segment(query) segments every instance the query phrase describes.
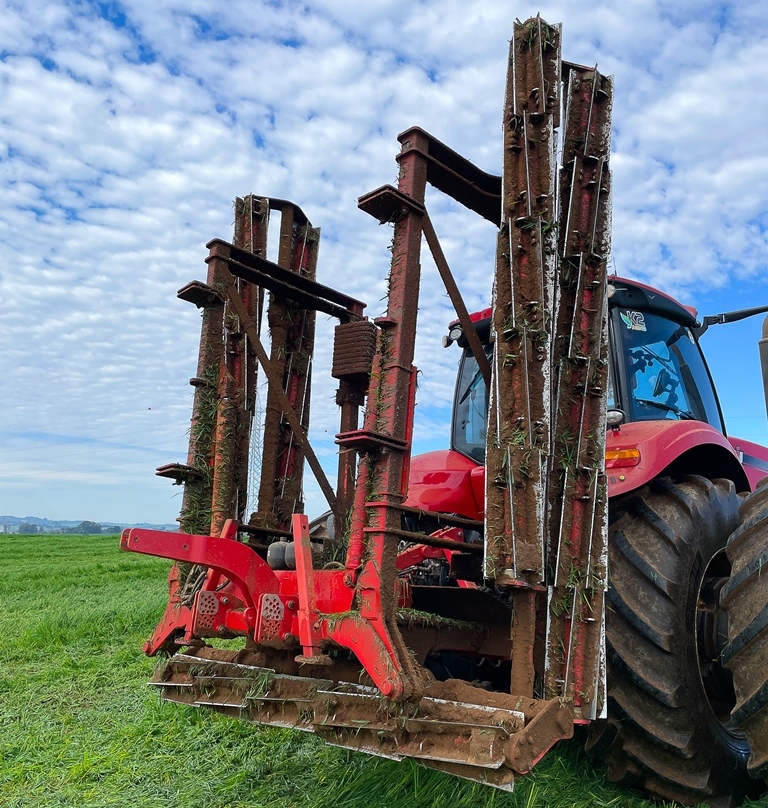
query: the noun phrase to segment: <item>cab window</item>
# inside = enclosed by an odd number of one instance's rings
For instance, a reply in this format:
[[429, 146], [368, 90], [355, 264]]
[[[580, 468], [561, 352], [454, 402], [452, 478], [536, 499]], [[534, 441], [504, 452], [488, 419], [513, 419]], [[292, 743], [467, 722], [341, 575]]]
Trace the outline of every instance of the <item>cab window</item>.
[[[452, 433], [452, 444], [454, 449], [480, 463], [484, 463], [488, 406], [487, 389], [475, 358], [469, 349], [465, 349], [462, 357], [455, 397]], [[492, 348], [486, 344], [485, 349], [490, 360], [492, 354]]]
[[614, 334], [619, 333], [623, 349], [619, 360], [624, 364], [630, 420], [697, 420], [709, 423], [721, 431], [723, 426], [709, 375], [699, 348], [690, 329], [671, 320], [652, 313], [619, 308], [614, 308], [613, 313]]

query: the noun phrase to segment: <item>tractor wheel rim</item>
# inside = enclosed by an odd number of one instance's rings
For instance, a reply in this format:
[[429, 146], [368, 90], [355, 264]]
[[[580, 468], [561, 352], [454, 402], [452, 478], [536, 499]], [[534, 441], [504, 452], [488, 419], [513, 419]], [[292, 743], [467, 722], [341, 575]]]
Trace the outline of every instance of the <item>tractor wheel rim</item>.
[[719, 606], [720, 591], [730, 578], [730, 564], [722, 549], [710, 559], [700, 583], [697, 600], [695, 625], [697, 666], [701, 685], [709, 708], [723, 729], [734, 736], [740, 737], [741, 733], [731, 719], [731, 711], [735, 705], [736, 699], [731, 673], [721, 664], [721, 653], [727, 642], [727, 614]]

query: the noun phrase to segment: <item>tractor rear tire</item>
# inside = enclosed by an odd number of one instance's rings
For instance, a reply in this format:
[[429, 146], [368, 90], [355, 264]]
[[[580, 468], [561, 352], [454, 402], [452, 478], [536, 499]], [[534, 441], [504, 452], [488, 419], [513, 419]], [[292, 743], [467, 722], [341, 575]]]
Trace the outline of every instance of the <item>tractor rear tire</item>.
[[755, 777], [768, 777], [768, 510], [768, 476], [758, 486], [743, 502], [740, 511], [741, 523], [728, 541], [727, 551], [732, 567], [732, 577], [721, 592], [721, 604], [728, 614], [728, 643], [722, 654], [723, 663], [732, 673], [737, 703], [732, 713], [733, 721], [746, 735], [752, 750], [747, 769]]
[[745, 736], [729, 719], [734, 696], [728, 675], [717, 662], [718, 652], [702, 648], [701, 629], [706, 619], [710, 628], [717, 624], [718, 588], [726, 582], [729, 569], [724, 547], [738, 520], [739, 499], [732, 482], [690, 475], [675, 483], [670, 478], [658, 478], [642, 489], [611, 502], [609, 526], [609, 586], [606, 605], [606, 627], [608, 666], [608, 719], [592, 726], [586, 748], [607, 764], [609, 778], [644, 791], [653, 797], [689, 804], [731, 805], [745, 794], [752, 782], [745, 772], [749, 750]]

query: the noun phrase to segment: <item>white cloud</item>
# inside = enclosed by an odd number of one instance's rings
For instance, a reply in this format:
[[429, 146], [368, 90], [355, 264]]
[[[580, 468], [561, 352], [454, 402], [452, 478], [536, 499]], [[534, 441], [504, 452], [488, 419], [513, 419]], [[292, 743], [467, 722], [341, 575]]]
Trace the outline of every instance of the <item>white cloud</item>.
[[[180, 491], [152, 475], [155, 464], [184, 459], [199, 318], [194, 308], [175, 299], [175, 290], [204, 273], [205, 241], [231, 235], [233, 197], [252, 192], [295, 200], [322, 230], [319, 278], [367, 302], [372, 316], [383, 311], [390, 232], [355, 209], [358, 195], [397, 178], [395, 134], [416, 123], [491, 172], [499, 171], [501, 104], [512, 18], [537, 11], [489, 2], [374, 0], [364, 3], [319, 0], [310, 6], [237, 0], [222, 4], [208, 0], [108, 3], [104, 20], [92, 4], [6, 2], [0, 38], [0, 234], [4, 250], [0, 274], [0, 376], [3, 382], [0, 511], [64, 518], [173, 521]], [[763, 4], [684, 0], [672, 6], [651, 0], [607, 1], [581, 10], [557, 1], [541, 8], [545, 19], [564, 22], [564, 55], [616, 74], [613, 249], [619, 272], [651, 281], [711, 310], [753, 305], [765, 286], [768, 97], [761, 91], [768, 77], [768, 12]], [[473, 309], [489, 299], [493, 228], [434, 194], [427, 199], [448, 260]], [[425, 256], [417, 360], [423, 405], [449, 405], [457, 355], [438, 346], [451, 310], [430, 260]], [[317, 374], [313, 424], [326, 464], [332, 461], [336, 420], [332, 385]], [[744, 359], [745, 398], [762, 414], [755, 359]], [[439, 412], [422, 405], [417, 437], [439, 434]], [[329, 324], [321, 324], [316, 368], [329, 359]], [[90, 441], [79, 454], [55, 447], [57, 437]], [[105, 437], [121, 433], [131, 450]]]

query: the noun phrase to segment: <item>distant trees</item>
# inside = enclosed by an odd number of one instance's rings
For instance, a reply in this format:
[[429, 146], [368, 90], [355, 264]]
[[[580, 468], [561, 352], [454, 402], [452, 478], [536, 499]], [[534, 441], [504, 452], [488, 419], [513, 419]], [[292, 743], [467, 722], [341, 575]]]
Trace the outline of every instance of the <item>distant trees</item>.
[[98, 523], [85, 520], [71, 530], [72, 534], [91, 535], [102, 534], [102, 526]]
[[18, 533], [27, 535], [34, 534], [39, 532], [39, 527], [31, 523], [23, 522], [19, 524]]

